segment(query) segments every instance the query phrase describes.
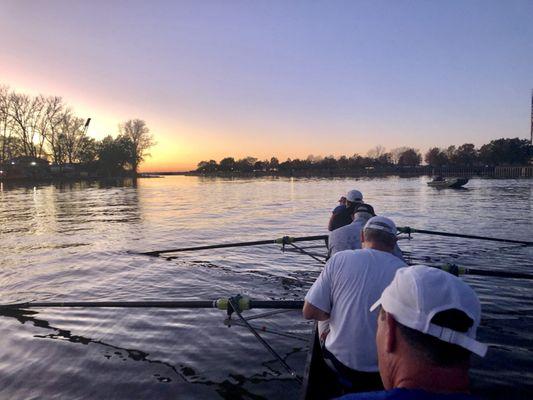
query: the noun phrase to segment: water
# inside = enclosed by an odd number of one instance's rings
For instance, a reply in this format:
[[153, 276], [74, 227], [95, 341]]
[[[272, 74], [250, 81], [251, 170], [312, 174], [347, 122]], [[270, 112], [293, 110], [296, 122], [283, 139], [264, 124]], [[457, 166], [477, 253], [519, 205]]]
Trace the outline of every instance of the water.
[[[139, 251], [217, 243], [324, 234], [330, 212], [339, 196], [350, 188], [359, 188], [378, 213], [393, 218], [399, 226], [527, 240], [532, 240], [532, 180], [471, 180], [465, 190], [438, 190], [425, 186], [426, 178], [340, 179], [215, 179], [178, 176], [117, 184], [85, 183], [27, 186], [0, 183], [0, 302], [51, 301], [212, 299], [242, 293], [258, 299], [301, 299], [320, 271], [320, 264], [308, 257], [269, 246], [186, 253], [171, 261], [135, 255]], [[245, 328], [224, 326], [224, 312], [215, 310], [117, 309], [49, 309], [20, 313], [3, 313], [0, 317], [0, 398], [138, 399], [147, 398], [170, 399], [178, 398], [297, 399], [300, 386]], [[487, 397], [527, 398], [533, 396], [533, 330], [531, 281], [468, 276], [463, 279], [474, 287], [482, 299], [483, 319], [479, 337], [491, 345], [487, 358], [474, 360], [471, 374], [473, 390]], [[413, 260], [435, 264], [450, 262], [472, 267], [533, 273], [533, 249], [514, 245], [415, 234], [413, 241], [402, 240], [400, 244]], [[303, 374], [306, 353], [311, 325], [293, 311], [254, 320], [255, 325], [300, 336], [294, 339], [265, 333], [264, 337], [299, 374]]]

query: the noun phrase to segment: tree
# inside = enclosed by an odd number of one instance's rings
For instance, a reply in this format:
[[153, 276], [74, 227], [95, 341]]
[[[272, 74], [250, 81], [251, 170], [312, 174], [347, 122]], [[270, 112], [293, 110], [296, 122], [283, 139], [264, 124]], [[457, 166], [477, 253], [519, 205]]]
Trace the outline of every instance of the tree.
[[482, 146], [479, 151], [479, 157], [482, 162], [489, 165], [514, 164], [527, 164], [533, 156], [533, 147], [528, 140], [516, 138], [500, 138]]
[[448, 164], [449, 161], [447, 156], [445, 152], [441, 150], [437, 147], [434, 147], [429, 149], [425, 155], [424, 159], [427, 164], [433, 167], [441, 167], [444, 165]]
[[39, 120], [43, 106], [43, 98], [40, 96], [33, 98], [27, 95], [11, 93], [9, 101], [9, 116], [13, 124], [12, 130], [20, 140], [23, 147], [23, 155], [33, 157], [37, 157], [39, 151], [35, 144], [35, 137], [38, 132]]
[[267, 168], [268, 161], [256, 161], [254, 164], [254, 168], [253, 166], [254, 171], [265, 171]]
[[149, 148], [156, 144], [144, 120], [134, 119], [125, 122], [119, 126], [120, 135], [130, 140], [133, 146], [129, 162], [131, 165], [133, 174], [137, 175], [138, 166], [146, 157], [151, 155], [147, 152]]
[[77, 153], [77, 160], [81, 163], [86, 164], [91, 163], [95, 161], [98, 155], [98, 145], [95, 139], [84, 135], [80, 139], [78, 146]]
[[466, 143], [458, 147], [454, 155], [454, 161], [459, 165], [469, 166], [473, 166], [477, 162], [478, 156], [477, 152], [473, 144]]
[[390, 151], [391, 155], [391, 159], [394, 164], [399, 164], [400, 155], [411, 148], [403, 146], [401, 147], [395, 148]]
[[386, 154], [386, 149], [384, 146], [378, 145], [368, 151], [367, 153], [367, 157], [377, 160], [381, 157]]
[[408, 148], [408, 149], [399, 154], [398, 163], [398, 165], [405, 166], [416, 166], [420, 164], [421, 160], [421, 156], [418, 151], [418, 150], [410, 148]]
[[255, 163], [257, 162], [257, 158], [251, 157], [250, 158], [249, 156], [244, 158], [237, 161], [236, 164], [236, 170], [240, 172], [252, 172], [254, 168]]
[[84, 129], [85, 120], [74, 116], [68, 109], [62, 116], [58, 129], [57, 142], [58, 156], [59, 164], [64, 164], [65, 162], [72, 163], [79, 161], [80, 144], [84, 143], [85, 134]]
[[49, 97], [45, 99], [45, 117], [41, 126], [41, 133], [44, 139], [48, 142], [48, 146], [51, 153], [53, 162], [57, 164], [62, 164], [63, 162], [59, 140], [60, 132], [60, 125], [67, 116], [71, 114], [70, 110], [63, 105], [61, 97]]
[[218, 169], [218, 165], [216, 161], [214, 160], [211, 160], [207, 161], [201, 161], [197, 166], [197, 171], [200, 172], [204, 172], [209, 173], [216, 172]]
[[98, 157], [101, 170], [109, 177], [122, 173], [125, 167], [131, 160], [132, 149], [133, 145], [129, 138], [122, 136], [120, 136], [115, 139], [109, 135], [100, 142], [98, 146]]
[[269, 170], [277, 170], [279, 166], [279, 161], [276, 157], [272, 157], [270, 160]]
[[457, 152], [456, 146], [452, 145], [451, 145], [444, 151], [451, 165], [456, 163], [456, 150]]
[[334, 156], [330, 155], [321, 160], [318, 165], [319, 165], [321, 169], [331, 170], [335, 170], [338, 169], [338, 163]]
[[11, 106], [11, 98], [8, 86], [0, 86], [0, 140], [1, 144], [0, 151], [0, 165], [7, 160], [7, 159], [13, 157], [8, 155], [13, 149], [10, 148], [12, 141], [12, 121], [9, 114]]
[[219, 166], [221, 171], [229, 172], [234, 170], [236, 166], [235, 159], [232, 157], [226, 157], [220, 161]]

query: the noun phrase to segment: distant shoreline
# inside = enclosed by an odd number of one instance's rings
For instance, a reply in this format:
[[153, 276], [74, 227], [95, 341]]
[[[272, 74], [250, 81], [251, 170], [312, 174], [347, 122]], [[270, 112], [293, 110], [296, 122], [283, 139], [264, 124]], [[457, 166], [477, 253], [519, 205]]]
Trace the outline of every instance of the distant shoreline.
[[[403, 177], [426, 176], [460, 177], [513, 178], [533, 178], [533, 165], [527, 165], [523, 166], [472, 167], [450, 167], [436, 168], [429, 166], [405, 167], [398, 167], [378, 169], [336, 170], [307, 170], [275, 171], [231, 172], [224, 171], [210, 172], [210, 173], [194, 171], [176, 174], [179, 175], [213, 177], [222, 177], [226, 178], [237, 177], [257, 178], [270, 176], [275, 177], [295, 177], [310, 178], [315, 177], [319, 178], [334, 177], [375, 177], [398, 176]], [[158, 175], [166, 175], [162, 173]]]
[[189, 176], [215, 178], [254, 178], [277, 177], [314, 178], [375, 178], [393, 176], [405, 177], [432, 176], [478, 178], [524, 179], [533, 178], [533, 165], [521, 166], [479, 167], [459, 167], [437, 168], [426, 166], [379, 169], [353, 170], [340, 171], [336, 170], [313, 170], [281, 171], [224, 172], [220, 171], [209, 173], [195, 171], [181, 172], [166, 171], [162, 172], [150, 172], [140, 173], [136, 176], [128, 175], [109, 177], [66, 176], [44, 176], [9, 178], [0, 178], [1, 183], [41, 183], [46, 182], [55, 183], [84, 181], [89, 182], [108, 182], [128, 180], [161, 178], [165, 176]]

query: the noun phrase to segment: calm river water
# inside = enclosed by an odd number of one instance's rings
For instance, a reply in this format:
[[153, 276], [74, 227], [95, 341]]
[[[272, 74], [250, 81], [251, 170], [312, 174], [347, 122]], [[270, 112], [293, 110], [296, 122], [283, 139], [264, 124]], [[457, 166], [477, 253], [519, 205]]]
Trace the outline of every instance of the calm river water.
[[[186, 253], [171, 261], [138, 255], [133, 252], [205, 244], [324, 234], [330, 212], [340, 195], [352, 188], [360, 189], [379, 214], [393, 218], [399, 226], [527, 240], [533, 240], [532, 180], [471, 180], [465, 190], [438, 190], [427, 187], [426, 178], [340, 179], [214, 179], [177, 176], [111, 185], [99, 183], [48, 184], [33, 186], [0, 185], [0, 302], [51, 301], [212, 299], [242, 293], [258, 299], [301, 299], [320, 271], [320, 264], [308, 256], [280, 250], [277, 245]], [[297, 399], [300, 386], [244, 327], [224, 325], [225, 312], [214, 310], [112, 309], [74, 309], [37, 310], [0, 314], [0, 399], [173, 399], [178, 398]], [[483, 319], [479, 335], [490, 347], [486, 359], [473, 359], [472, 387], [486, 398], [533, 398], [533, 310], [532, 281], [468, 276], [464, 280], [473, 286], [482, 299]], [[411, 259], [435, 265], [450, 262], [472, 267], [533, 273], [533, 249], [514, 245], [414, 234], [413, 239], [399, 242]], [[264, 337], [300, 375], [303, 371], [311, 324], [302, 320], [298, 312], [293, 311], [253, 320], [255, 325], [293, 334], [294, 338], [265, 333]], [[312, 251], [324, 253], [319, 246]]]

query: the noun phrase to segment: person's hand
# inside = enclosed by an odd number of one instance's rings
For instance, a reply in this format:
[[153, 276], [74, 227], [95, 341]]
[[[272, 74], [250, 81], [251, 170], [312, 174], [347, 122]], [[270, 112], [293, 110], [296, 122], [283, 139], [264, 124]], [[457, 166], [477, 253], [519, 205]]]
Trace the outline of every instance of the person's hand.
[[329, 327], [328, 329], [324, 330], [321, 334], [320, 336], [320, 340], [323, 344], [324, 343], [330, 331]]

